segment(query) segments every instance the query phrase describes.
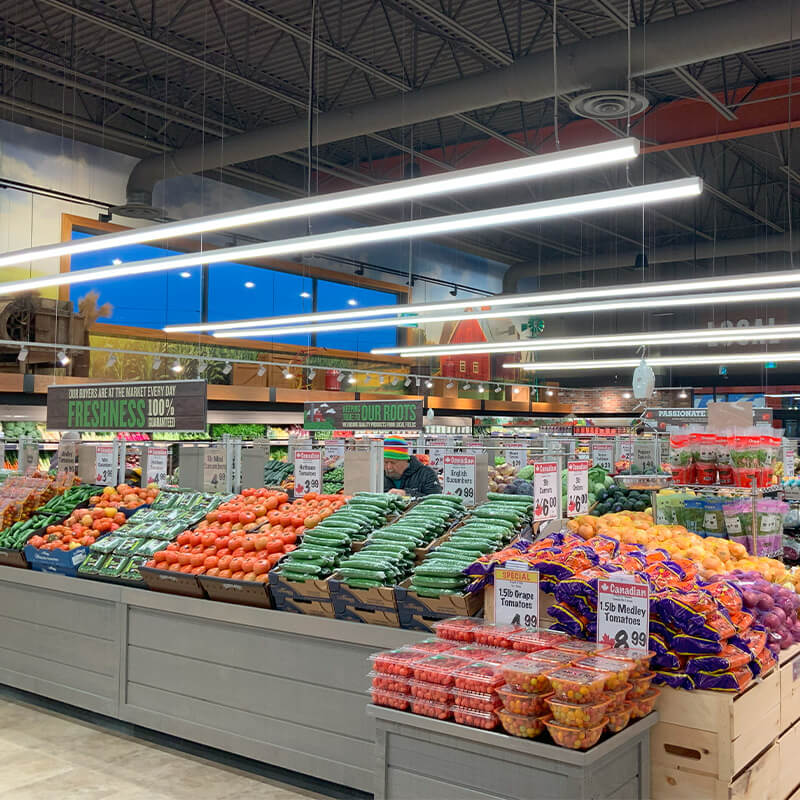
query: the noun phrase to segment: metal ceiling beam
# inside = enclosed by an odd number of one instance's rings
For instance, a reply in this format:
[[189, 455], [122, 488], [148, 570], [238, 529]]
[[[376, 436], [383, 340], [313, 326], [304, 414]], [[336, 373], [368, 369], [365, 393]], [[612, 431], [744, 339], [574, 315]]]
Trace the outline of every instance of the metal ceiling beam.
[[[721, 114], [726, 120], [733, 120], [737, 117], [729, 108], [722, 103], [698, 80], [683, 66], [678, 66], [669, 70], [678, 77]], [[619, 26], [624, 29], [628, 29], [628, 19], [620, 13], [606, 0], [593, 0], [594, 4]], [[698, 8], [694, 10], [702, 10], [702, 5]]]

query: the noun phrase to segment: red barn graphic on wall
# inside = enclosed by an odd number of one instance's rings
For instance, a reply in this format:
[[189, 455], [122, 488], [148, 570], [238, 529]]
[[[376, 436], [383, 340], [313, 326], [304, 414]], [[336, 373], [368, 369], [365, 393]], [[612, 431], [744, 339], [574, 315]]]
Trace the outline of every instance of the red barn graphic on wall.
[[[481, 382], [487, 382], [492, 379], [508, 378], [513, 380], [514, 370], [503, 370], [502, 365], [507, 359], [507, 354], [499, 354], [493, 355], [476, 353], [451, 356], [445, 356], [440, 359], [440, 375], [444, 377]], [[495, 341], [517, 337], [516, 329], [509, 320], [492, 320], [480, 321], [472, 319], [465, 319], [457, 323], [444, 324], [440, 344], [462, 344]]]

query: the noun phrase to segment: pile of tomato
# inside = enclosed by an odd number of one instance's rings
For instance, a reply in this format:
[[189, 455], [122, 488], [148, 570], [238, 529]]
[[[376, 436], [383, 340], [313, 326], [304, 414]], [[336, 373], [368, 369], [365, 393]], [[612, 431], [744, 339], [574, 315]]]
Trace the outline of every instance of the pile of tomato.
[[145, 505], [152, 504], [160, 490], [154, 486], [149, 486], [142, 488], [134, 487], [124, 484], [114, 487], [109, 486], [104, 488], [101, 494], [92, 496], [89, 501], [91, 506], [99, 508], [120, 508], [133, 509]]
[[117, 530], [126, 520], [125, 514], [112, 507], [104, 508], [96, 507], [91, 509], [76, 509], [62, 524], [47, 526], [45, 534], [31, 537], [27, 543], [41, 550], [71, 550], [77, 547], [91, 545], [102, 535]]
[[210, 512], [194, 530], [181, 533], [165, 550], [156, 553], [146, 566], [182, 573], [249, 581], [266, 582], [268, 572], [284, 554], [293, 550], [307, 528], [313, 527], [343, 505], [347, 498], [336, 495], [331, 496], [312, 493], [291, 503], [285, 492], [262, 488], [243, 490], [239, 495]]

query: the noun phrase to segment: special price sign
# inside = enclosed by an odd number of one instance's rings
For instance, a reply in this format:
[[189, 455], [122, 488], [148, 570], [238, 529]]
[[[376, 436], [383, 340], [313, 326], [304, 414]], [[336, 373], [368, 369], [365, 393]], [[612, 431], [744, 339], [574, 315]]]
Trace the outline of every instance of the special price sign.
[[466, 506], [474, 505], [476, 493], [476, 455], [457, 454], [444, 456], [443, 490], [445, 494], [455, 495], [463, 498]]
[[495, 623], [500, 624], [516, 624], [528, 628], [538, 627], [539, 617], [539, 572], [534, 570], [503, 568], [496, 568], [494, 572], [494, 595]]
[[153, 447], [148, 450], [147, 457], [147, 472], [145, 478], [146, 484], [155, 484], [159, 486], [165, 484], [168, 468], [168, 457], [169, 453], [167, 448], [157, 447]]
[[322, 485], [322, 453], [318, 450], [296, 450], [294, 456], [294, 463], [295, 485], [294, 492], [296, 497], [300, 497], [309, 492], [319, 492]]
[[515, 443], [507, 446], [504, 450], [504, 458], [506, 463], [518, 469], [527, 465], [527, 449], [526, 445], [519, 443]]
[[591, 442], [590, 451], [591, 459], [594, 465], [602, 467], [609, 472], [614, 472], [614, 442], [608, 441], [598, 441], [596, 440]]
[[533, 488], [534, 508], [533, 522], [561, 518], [561, 488], [560, 471], [558, 462], [542, 462], [534, 464], [534, 484]]
[[95, 483], [102, 485], [116, 485], [116, 466], [114, 456], [114, 449], [113, 445], [97, 445], [95, 451]]
[[567, 465], [567, 502], [566, 517], [572, 517], [588, 513], [588, 493], [589, 481], [588, 477], [590, 462], [583, 460], [569, 461]]
[[615, 647], [626, 647], [647, 650], [649, 642], [649, 588], [646, 583], [630, 580], [598, 580], [597, 612], [597, 642]]

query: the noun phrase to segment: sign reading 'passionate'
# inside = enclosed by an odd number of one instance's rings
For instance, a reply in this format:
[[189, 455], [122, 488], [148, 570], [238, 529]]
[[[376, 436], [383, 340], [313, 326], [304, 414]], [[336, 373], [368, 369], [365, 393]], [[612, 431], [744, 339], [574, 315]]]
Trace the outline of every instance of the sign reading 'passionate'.
[[423, 401], [354, 401], [350, 402], [337, 402], [305, 403], [304, 408], [304, 428], [311, 430], [387, 430], [404, 429], [413, 430], [422, 428], [423, 412]]
[[205, 380], [69, 385], [48, 386], [47, 415], [47, 427], [54, 430], [131, 431], [204, 431], [206, 427], [207, 407], [207, 388]]

